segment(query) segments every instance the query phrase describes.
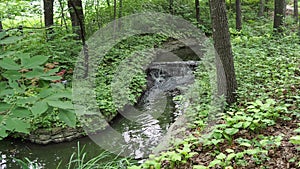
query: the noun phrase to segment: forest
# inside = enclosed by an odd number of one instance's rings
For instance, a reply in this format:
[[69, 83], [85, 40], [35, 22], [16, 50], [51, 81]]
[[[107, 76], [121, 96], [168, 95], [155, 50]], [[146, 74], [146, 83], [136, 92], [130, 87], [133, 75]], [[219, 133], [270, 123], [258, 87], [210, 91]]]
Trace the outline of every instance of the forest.
[[0, 0], [0, 168], [33, 169], [47, 168], [54, 169], [184, 169], [247, 169], [251, 168], [290, 169], [300, 168], [300, 37], [299, 4], [298, 0], [93, 0]]

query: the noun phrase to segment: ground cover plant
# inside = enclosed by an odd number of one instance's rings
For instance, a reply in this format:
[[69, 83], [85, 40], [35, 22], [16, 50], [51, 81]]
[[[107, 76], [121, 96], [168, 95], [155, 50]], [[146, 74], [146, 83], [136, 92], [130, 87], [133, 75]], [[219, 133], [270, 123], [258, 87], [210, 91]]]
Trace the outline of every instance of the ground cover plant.
[[[209, 113], [212, 94], [209, 82], [209, 74], [201, 64], [195, 72], [197, 79], [193, 87], [193, 93], [202, 96], [192, 101], [185, 95], [175, 96], [174, 101], [183, 103], [189, 101], [190, 105], [184, 110], [191, 120], [184, 139], [175, 139], [168, 151], [162, 152], [158, 155], [152, 155], [141, 165], [133, 164], [125, 158], [118, 165], [118, 160], [106, 165], [107, 168], [127, 168], [132, 169], [147, 168], [151, 169], [170, 168], [194, 169], [217, 168], [300, 168], [300, 162], [299, 148], [300, 142], [300, 50], [299, 25], [291, 15], [286, 16], [284, 21], [280, 28], [274, 28], [273, 21], [274, 1], [269, 1], [264, 5], [265, 11], [262, 16], [257, 16], [260, 6], [258, 0], [246, 0], [242, 2], [243, 26], [241, 30], [236, 30], [236, 8], [233, 1], [226, 1], [227, 14], [237, 82], [238, 86], [236, 102], [230, 105], [226, 105], [224, 110], [213, 115]], [[76, 31], [79, 26], [82, 30], [82, 23], [76, 23], [66, 0], [57, 2], [56, 18], [52, 24], [39, 27], [43, 22], [33, 18], [26, 20], [24, 15], [34, 14], [38, 19], [42, 12], [37, 6], [29, 10], [30, 6], [29, 2], [23, 1], [6, 2], [0, 5], [0, 140], [10, 136], [17, 137], [27, 135], [38, 128], [69, 127], [81, 127], [73, 108], [71, 87], [73, 71], [76, 57], [87, 39], [97, 30], [116, 18], [138, 12], [149, 11], [164, 12], [180, 16], [192, 22], [207, 35], [211, 38], [213, 33], [209, 13], [209, 1], [200, 0], [200, 21], [194, 15], [194, 2], [181, 0], [167, 1], [156, 0], [152, 1], [124, 1], [104, 2], [88, 0], [84, 1], [85, 27], [85, 33]], [[99, 108], [108, 120], [116, 116], [117, 112], [125, 103], [120, 99], [119, 105], [114, 105], [110, 83], [111, 83], [119, 63], [134, 52], [158, 46], [169, 38], [162, 35], [153, 35], [147, 34], [128, 38], [114, 46], [104, 57], [97, 70], [97, 101]], [[104, 163], [99, 161], [105, 157], [104, 153], [90, 160], [85, 158], [87, 154], [78, 145], [78, 151], [70, 157], [69, 168], [101, 168]], [[145, 73], [141, 70], [135, 70], [137, 75], [131, 82], [130, 87], [120, 98], [124, 98], [135, 104], [137, 99], [146, 88]], [[17, 160], [24, 169], [29, 166], [39, 168], [30, 159]], [[19, 28], [19, 24], [23, 24], [23, 29]], [[291, 0], [288, 5], [293, 5]]]

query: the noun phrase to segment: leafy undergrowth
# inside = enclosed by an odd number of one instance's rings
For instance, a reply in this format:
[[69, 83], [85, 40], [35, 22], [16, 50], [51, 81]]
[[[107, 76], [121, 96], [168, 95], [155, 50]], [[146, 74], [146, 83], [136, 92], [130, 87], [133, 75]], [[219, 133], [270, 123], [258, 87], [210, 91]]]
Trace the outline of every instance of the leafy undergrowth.
[[[225, 110], [207, 135], [203, 130], [204, 118], [198, 118], [196, 119], [188, 137], [179, 144], [174, 145], [169, 151], [161, 153], [161, 156], [152, 156], [141, 166], [133, 166], [129, 169], [142, 168], [169, 168], [188, 169], [223, 168], [227, 169], [236, 168], [268, 168], [272, 169], [295, 168], [300, 168], [300, 153], [299, 149], [300, 139], [300, 71], [300, 52], [299, 38], [296, 34], [288, 32], [280, 36], [273, 35], [269, 26], [265, 24], [266, 29], [266, 33], [256, 33], [260, 27], [249, 27], [245, 26], [244, 31], [233, 34], [232, 40], [237, 78], [239, 86], [238, 95], [238, 102]], [[198, 109], [198, 115], [203, 115], [203, 109]]]

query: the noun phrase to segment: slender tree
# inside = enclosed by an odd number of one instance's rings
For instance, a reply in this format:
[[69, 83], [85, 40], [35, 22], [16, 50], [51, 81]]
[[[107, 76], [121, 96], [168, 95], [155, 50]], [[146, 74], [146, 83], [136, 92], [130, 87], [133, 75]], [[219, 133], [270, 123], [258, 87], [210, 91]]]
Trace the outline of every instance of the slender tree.
[[241, 0], [236, 0], [235, 4], [236, 2], [236, 28], [239, 32], [242, 28], [242, 17], [241, 4]]
[[284, 20], [285, 14], [285, 0], [275, 0], [274, 3], [275, 10], [274, 11], [274, 22], [273, 27], [275, 32], [280, 32], [278, 33], [282, 32], [282, 28]]
[[[108, 8], [109, 6], [110, 8], [110, 0], [106, 0]], [[98, 2], [98, 1], [97, 0], [97, 2]]]
[[3, 30], [2, 20], [0, 20], [0, 32], [4, 31]]
[[260, 17], [264, 16], [265, 6], [265, 0], [260, 0], [260, 2], [259, 6], [260, 4], [258, 16]]
[[[122, 0], [119, 0], [119, 13], [118, 18], [121, 18], [122, 17], [122, 14], [123, 2]], [[120, 19], [118, 23], [118, 27], [120, 30], [122, 26], [121, 19]]]
[[200, 17], [200, 4], [199, 0], [195, 0], [196, 17], [197, 23], [198, 24], [202, 23], [201, 22]]
[[54, 17], [53, 10], [53, 6], [54, 0], [43, 0], [44, 6], [44, 16], [45, 26], [47, 29], [47, 34], [49, 34], [53, 33], [53, 29], [50, 27], [53, 26], [54, 22], [53, 15]]
[[174, 14], [174, 0], [169, 0], [169, 10], [171, 14]]
[[230, 104], [236, 101], [236, 95], [237, 85], [234, 67], [233, 56], [231, 44], [230, 40], [230, 36], [227, 17], [226, 14], [226, 6], [225, 1], [221, 0], [210, 0], [210, 7], [212, 24], [214, 45], [217, 53], [216, 62], [217, 66], [218, 88], [218, 95], [224, 95], [228, 104]]
[[68, 6], [71, 18], [73, 32], [78, 35], [77, 38], [78, 39], [85, 40], [85, 34], [84, 17], [82, 5], [82, 1], [80, 0], [68, 0]]
[[62, 0], [59, 0], [59, 4], [61, 12], [61, 25], [63, 25], [63, 23], [66, 29], [67, 31], [68, 29], [68, 27], [65, 15], [64, 10], [64, 2], [63, 4]]
[[294, 15], [295, 21], [297, 24], [299, 20], [299, 16], [298, 5], [298, 0], [294, 0]]

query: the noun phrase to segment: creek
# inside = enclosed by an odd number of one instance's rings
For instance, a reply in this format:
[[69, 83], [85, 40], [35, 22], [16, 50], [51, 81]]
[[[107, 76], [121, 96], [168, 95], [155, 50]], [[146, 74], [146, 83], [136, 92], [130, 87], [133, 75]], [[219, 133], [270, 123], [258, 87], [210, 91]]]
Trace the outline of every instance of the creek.
[[[139, 102], [134, 108], [144, 113], [134, 114], [136, 120], [130, 120], [124, 117], [124, 114], [120, 114], [110, 122], [110, 126], [121, 134], [123, 138], [122, 138], [127, 144], [122, 148], [130, 153], [131, 157], [141, 160], [151, 153], [154, 147], [158, 145], [178, 115], [175, 110], [175, 105], [172, 99], [174, 95], [178, 94], [178, 87], [185, 87], [193, 82], [193, 70], [196, 66], [194, 62], [180, 62], [168, 64], [164, 63], [153, 65], [148, 71], [148, 88], [139, 101]], [[62, 169], [67, 165], [72, 154], [72, 153], [77, 152], [77, 144], [80, 143], [80, 147], [85, 146], [84, 152], [88, 153], [86, 159], [89, 159], [98, 155], [102, 152], [105, 151], [88, 137], [84, 137], [73, 141], [56, 144], [39, 145], [16, 139], [6, 139], [0, 142], [0, 168], [3, 169], [9, 168], [14, 169], [19, 169], [19, 167], [14, 159], [15, 158], [24, 160], [25, 157], [38, 164], [43, 168], [56, 168], [59, 162]], [[132, 109], [125, 109], [123, 113], [132, 114]], [[114, 158], [115, 154], [113, 154], [105, 160], [110, 160]], [[193, 68], [189, 68], [189, 63]]]

